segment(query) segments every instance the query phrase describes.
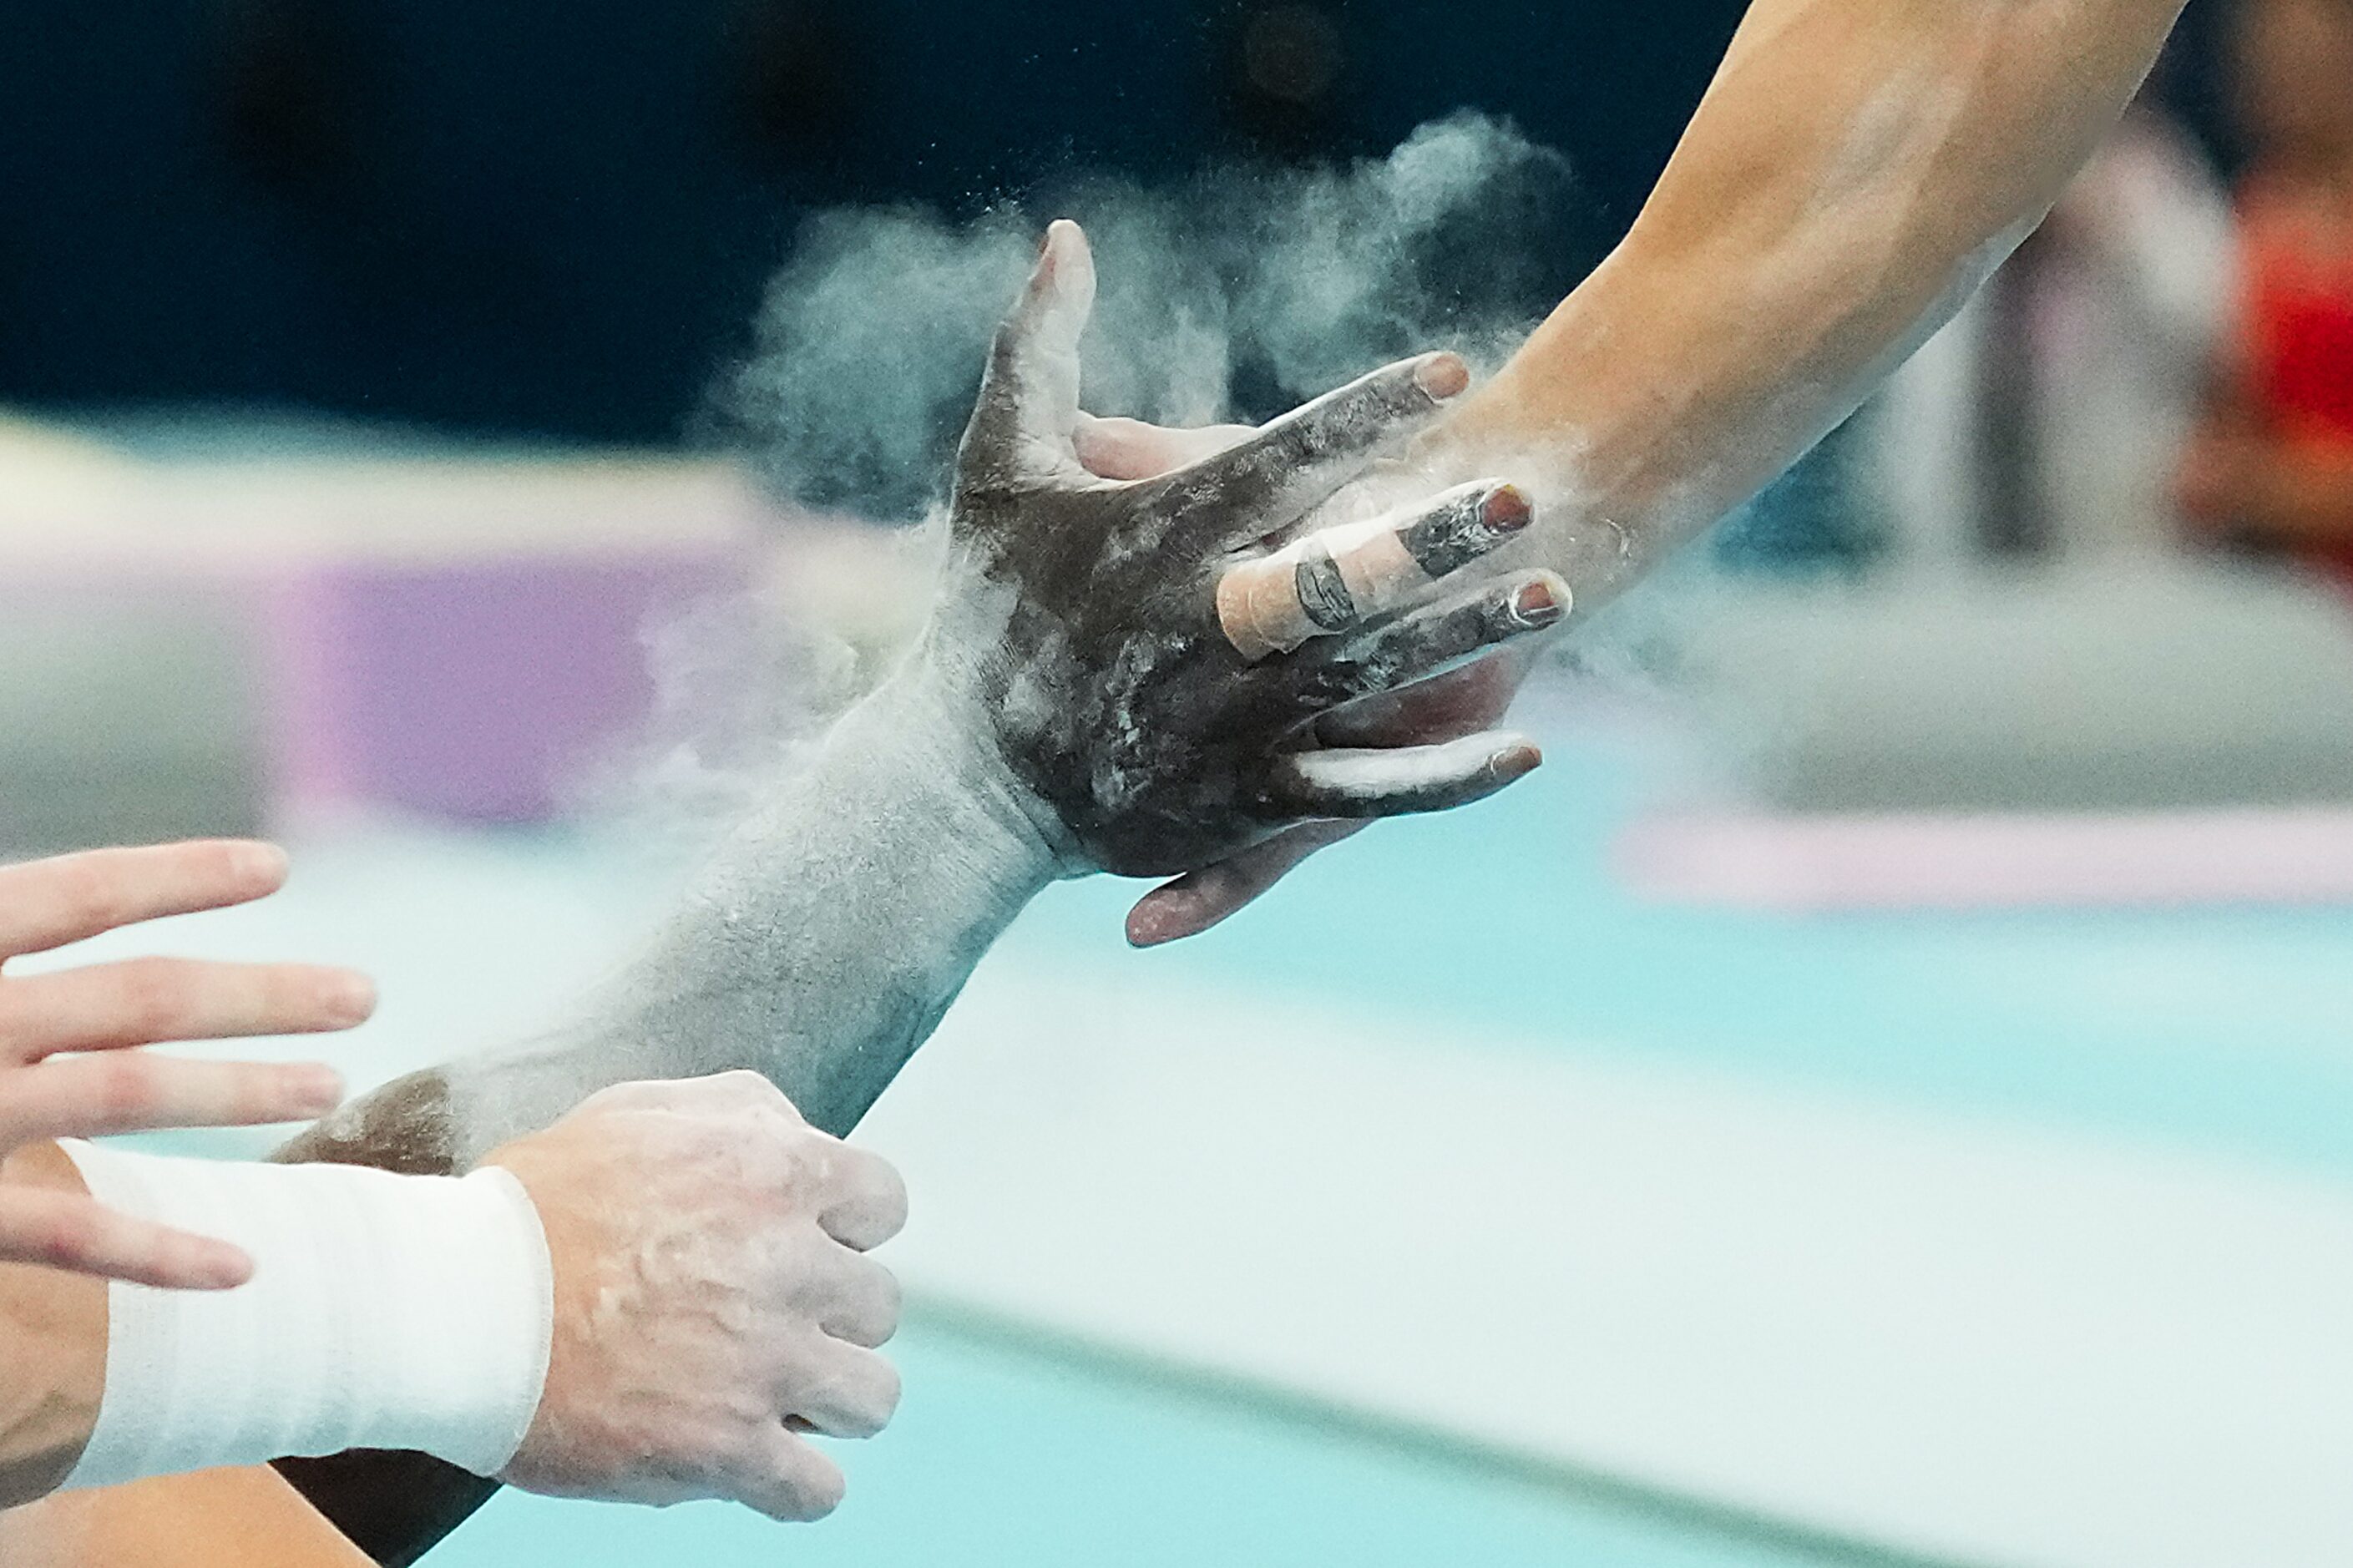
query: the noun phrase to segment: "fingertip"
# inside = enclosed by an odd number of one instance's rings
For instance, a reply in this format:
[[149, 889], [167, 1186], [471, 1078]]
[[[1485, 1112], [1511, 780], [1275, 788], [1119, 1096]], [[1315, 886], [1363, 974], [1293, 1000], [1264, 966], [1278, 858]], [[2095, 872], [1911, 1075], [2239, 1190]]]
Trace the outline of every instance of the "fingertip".
[[354, 971], [338, 971], [332, 973], [326, 984], [323, 1006], [332, 1026], [342, 1028], [354, 1027], [372, 1017], [378, 1005], [379, 995], [377, 986], [371, 977]]
[[1511, 603], [1511, 615], [1522, 626], [1535, 630], [1551, 626], [1565, 618], [1573, 605], [1573, 594], [1566, 581], [1549, 571], [1537, 573], [1514, 589]]
[[1489, 765], [1491, 772], [1504, 786], [1516, 782], [1542, 766], [1544, 759], [1540, 748], [1532, 742], [1521, 738], [1501, 747], [1491, 759]]
[[1491, 490], [1482, 503], [1482, 520], [1486, 526], [1498, 532], [1513, 532], [1525, 529], [1533, 519], [1534, 508], [1526, 494], [1515, 484], [1504, 481]]
[[185, 1274], [185, 1288], [207, 1290], [225, 1290], [239, 1288], [249, 1282], [256, 1273], [256, 1263], [249, 1254], [229, 1243], [206, 1240], [201, 1242]]
[[235, 841], [227, 846], [228, 868], [231, 875], [239, 884], [255, 889], [255, 897], [277, 890], [285, 884], [290, 870], [290, 859], [284, 849], [275, 845], [256, 841]]
[[1125, 922], [1125, 938], [1134, 949], [1147, 950], [1176, 941], [1182, 935], [1180, 910], [1186, 896], [1166, 887], [1147, 894], [1130, 910]]
[[343, 1103], [345, 1092], [343, 1079], [337, 1070], [322, 1063], [294, 1065], [284, 1069], [284, 1100], [285, 1120], [298, 1120], [322, 1116]]
[[1414, 378], [1418, 386], [1435, 400], [1445, 401], [1461, 395], [1470, 384], [1470, 368], [1461, 355], [1451, 352], [1442, 351], [1424, 356], [1416, 365]]

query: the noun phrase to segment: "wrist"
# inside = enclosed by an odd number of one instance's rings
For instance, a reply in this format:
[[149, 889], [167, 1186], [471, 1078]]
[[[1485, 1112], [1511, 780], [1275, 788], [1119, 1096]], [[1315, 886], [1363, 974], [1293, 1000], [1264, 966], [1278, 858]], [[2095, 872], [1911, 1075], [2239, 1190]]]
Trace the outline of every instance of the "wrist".
[[839, 720], [770, 800], [729, 833], [648, 947], [573, 1015], [522, 1051], [451, 1067], [446, 1079], [446, 1117], [456, 1158], [467, 1163], [521, 1135], [548, 1127], [598, 1089], [619, 1083], [755, 1070], [785, 1092], [814, 1126], [840, 1136], [853, 1127], [934, 1026], [989, 945], [1035, 894], [1070, 868], [1042, 804], [1013, 778], [983, 714], [927, 650], [913, 657]]
[[482, 1475], [503, 1467], [522, 1439], [543, 1385], [552, 1310], [547, 1248], [528, 1194], [504, 1171], [461, 1178], [405, 1177], [356, 1167], [257, 1165], [144, 1157], [84, 1144], [66, 1145], [91, 1194], [113, 1211], [234, 1242], [256, 1260], [248, 1284], [221, 1292], [166, 1291], [118, 1283], [107, 1288], [105, 1390], [93, 1430], [67, 1485], [95, 1488], [153, 1476], [368, 1447], [418, 1450]]

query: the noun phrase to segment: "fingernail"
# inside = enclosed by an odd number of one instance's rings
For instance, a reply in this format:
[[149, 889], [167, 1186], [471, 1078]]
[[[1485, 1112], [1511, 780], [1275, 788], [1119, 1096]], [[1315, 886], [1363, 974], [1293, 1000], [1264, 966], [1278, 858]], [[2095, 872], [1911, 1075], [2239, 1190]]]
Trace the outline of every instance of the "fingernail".
[[1533, 517], [1533, 508], [1525, 494], [1514, 485], [1504, 484], [1491, 492], [1482, 504], [1481, 520], [1490, 530], [1498, 532], [1512, 532], [1525, 528]]
[[341, 1104], [344, 1097], [344, 1086], [341, 1073], [322, 1064], [310, 1064], [290, 1068], [286, 1075], [286, 1108], [296, 1116], [321, 1116]]
[[1427, 356], [1415, 369], [1414, 379], [1418, 386], [1434, 399], [1443, 401], [1460, 395], [1469, 385], [1470, 374], [1468, 365], [1459, 355], [1450, 353], [1440, 353]]
[[290, 868], [289, 858], [284, 850], [275, 846], [262, 843], [241, 843], [233, 849], [230, 856], [232, 873], [240, 880], [273, 884], [283, 881]]
[[1522, 585], [1514, 594], [1511, 608], [1514, 617], [1523, 625], [1531, 627], [1542, 627], [1556, 623], [1565, 613], [1565, 608], [1556, 596], [1549, 581], [1540, 578]]
[[1490, 771], [1505, 784], [1514, 782], [1535, 770], [1542, 763], [1542, 753], [1535, 746], [1524, 742], [1517, 742], [1496, 752], [1488, 764]]
[[353, 973], [341, 975], [330, 982], [322, 1009], [332, 1022], [345, 1027], [358, 1026], [373, 1016], [377, 1003], [377, 990], [374, 982], [364, 975]]
[[228, 1289], [241, 1286], [252, 1279], [256, 1267], [250, 1257], [239, 1248], [224, 1243], [206, 1244], [190, 1272], [199, 1289]]

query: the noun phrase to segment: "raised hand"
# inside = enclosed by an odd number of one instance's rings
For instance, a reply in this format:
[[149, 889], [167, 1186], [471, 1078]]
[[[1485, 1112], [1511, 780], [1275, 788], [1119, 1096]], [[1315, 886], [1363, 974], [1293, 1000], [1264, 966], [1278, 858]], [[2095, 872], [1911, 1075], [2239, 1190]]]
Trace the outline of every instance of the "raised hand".
[[[375, 990], [365, 977], [347, 971], [293, 964], [255, 965], [141, 959], [29, 976], [0, 975], [0, 1157], [32, 1142], [165, 1128], [262, 1124], [306, 1119], [327, 1111], [341, 1099], [341, 1079], [326, 1066], [239, 1064], [168, 1059], [140, 1048], [163, 1042], [336, 1031], [357, 1026], [373, 1012]], [[102, 850], [0, 868], [0, 963], [153, 919], [251, 902], [279, 889], [288, 871], [284, 853], [263, 844], [208, 842], [150, 848]], [[44, 1185], [0, 1184], [0, 1258], [168, 1288], [228, 1289], [250, 1277], [251, 1262], [237, 1247], [141, 1223], [111, 1212], [85, 1195]]]
[[1325, 500], [1430, 423], [1469, 381], [1458, 357], [1435, 353], [1386, 367], [1219, 449], [1152, 478], [1108, 479], [1081, 459], [1082, 437], [1099, 452], [1121, 429], [1080, 415], [1078, 348], [1094, 295], [1092, 258], [1076, 225], [1056, 224], [1023, 297], [998, 333], [977, 408], [961, 448], [951, 525], [952, 578], [926, 653], [976, 700], [1015, 775], [1050, 808], [1072, 863], [1139, 876], [1185, 871], [1262, 842], [1300, 823], [1361, 819], [1465, 805], [1514, 782], [1541, 760], [1525, 737], [1485, 730], [1425, 746], [1382, 750], [1319, 746], [1313, 729], [1321, 717], [1449, 671], [1557, 623], [1570, 608], [1567, 586], [1548, 571], [1515, 571], [1448, 594], [1435, 585], [1515, 535], [1531, 518], [1527, 501], [1503, 479], [1478, 480], [1385, 516], [1310, 532], [1301, 525]]

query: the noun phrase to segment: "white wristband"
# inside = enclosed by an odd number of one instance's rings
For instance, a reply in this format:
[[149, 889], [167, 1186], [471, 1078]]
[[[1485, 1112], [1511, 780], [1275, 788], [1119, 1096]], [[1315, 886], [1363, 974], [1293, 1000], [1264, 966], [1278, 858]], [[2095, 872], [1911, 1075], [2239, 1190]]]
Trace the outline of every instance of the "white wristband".
[[168, 1291], [117, 1282], [110, 1286], [106, 1383], [94, 1433], [66, 1486], [101, 1487], [146, 1477], [366, 1447], [425, 1452], [480, 1475], [494, 1475], [512, 1461], [533, 1418], [546, 1373], [553, 1319], [552, 1269], [536, 1210], [519, 1180], [493, 1166], [461, 1179], [405, 1176], [336, 1165], [273, 1165], [149, 1157], [70, 1142], [64, 1145], [92, 1194], [111, 1209], [243, 1247], [258, 1265], [250, 1282], [228, 1292]]

